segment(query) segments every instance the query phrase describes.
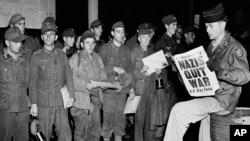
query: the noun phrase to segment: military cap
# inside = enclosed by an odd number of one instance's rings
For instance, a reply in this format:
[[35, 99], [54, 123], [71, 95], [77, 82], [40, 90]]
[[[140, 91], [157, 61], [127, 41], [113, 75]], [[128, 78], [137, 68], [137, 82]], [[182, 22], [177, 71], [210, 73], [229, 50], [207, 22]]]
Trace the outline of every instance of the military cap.
[[88, 30], [84, 32], [81, 36], [81, 42], [82, 42], [87, 38], [91, 38], [95, 39], [95, 35], [92, 31]]
[[169, 14], [171, 15], [167, 15], [162, 18], [162, 20], [163, 24], [167, 24], [168, 25], [172, 23], [177, 22], [177, 20], [175, 16], [176, 15]]
[[24, 40], [25, 40], [26, 36], [20, 32], [22, 31], [18, 30], [20, 29], [16, 27], [11, 27], [6, 30], [4, 35], [5, 39], [6, 40], [16, 42], [20, 42]]
[[203, 15], [205, 23], [211, 23], [219, 21], [226, 21], [227, 19], [227, 17], [224, 11], [224, 8], [222, 3], [219, 3], [218, 5], [206, 11], [203, 11]]
[[91, 23], [91, 28], [93, 28], [103, 25], [101, 21], [97, 19], [95, 20]]
[[15, 24], [20, 22], [23, 18], [24, 19], [26, 18], [24, 17], [19, 13], [15, 13], [17, 14], [14, 14], [11, 18], [9, 22], [9, 25]]
[[68, 28], [64, 30], [62, 34], [63, 37], [75, 37], [76, 36], [75, 32], [73, 28]]
[[112, 30], [118, 27], [123, 27], [124, 28], [125, 27], [123, 22], [121, 21], [119, 21], [115, 23], [112, 25]]
[[188, 26], [183, 30], [183, 34], [190, 32], [195, 32], [195, 28], [192, 26]]
[[41, 31], [43, 35], [44, 32], [50, 31], [54, 31], [57, 32], [57, 28], [55, 19], [52, 17], [46, 17], [43, 22], [42, 25]]
[[138, 26], [138, 30], [143, 29], [155, 29], [157, 27], [155, 27], [150, 23], [143, 23]]

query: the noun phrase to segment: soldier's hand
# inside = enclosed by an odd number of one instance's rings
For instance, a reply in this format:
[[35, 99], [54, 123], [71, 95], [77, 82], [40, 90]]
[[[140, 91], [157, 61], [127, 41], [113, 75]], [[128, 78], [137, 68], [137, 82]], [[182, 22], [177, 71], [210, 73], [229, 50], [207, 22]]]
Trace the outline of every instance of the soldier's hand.
[[147, 76], [151, 75], [146, 71], [150, 68], [146, 65], [145, 64], [141, 70], [141, 74], [142, 73], [146, 76]]
[[121, 91], [123, 87], [121, 86], [119, 82], [115, 82], [114, 84], [116, 87], [118, 89], [114, 91], [119, 92]]
[[92, 83], [87, 83], [87, 90], [92, 90], [94, 87]]
[[70, 98], [70, 100], [69, 98], [66, 104], [66, 107], [72, 107], [74, 103], [74, 98]]
[[210, 59], [206, 62], [207, 66], [211, 72], [214, 71], [215, 67], [214, 64], [215, 63], [213, 59]]
[[135, 98], [135, 93], [134, 89], [130, 89], [129, 97], [133, 98], [134, 96]]
[[37, 117], [38, 115], [38, 109], [37, 104], [32, 104], [31, 106], [30, 113], [32, 116]]

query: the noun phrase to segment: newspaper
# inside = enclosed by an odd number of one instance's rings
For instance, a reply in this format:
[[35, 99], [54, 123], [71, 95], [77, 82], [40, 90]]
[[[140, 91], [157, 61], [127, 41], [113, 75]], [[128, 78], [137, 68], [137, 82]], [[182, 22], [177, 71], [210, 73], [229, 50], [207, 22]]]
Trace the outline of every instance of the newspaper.
[[124, 114], [136, 113], [137, 108], [141, 97], [139, 96], [136, 96], [132, 97], [128, 97], [124, 110]]
[[70, 98], [67, 86], [65, 85], [62, 89], [61, 87], [61, 92], [63, 100], [64, 107], [65, 109], [71, 106], [69, 105], [67, 105], [67, 103]]
[[152, 74], [152, 73], [156, 72], [156, 71], [166, 67], [168, 64], [168, 63], [165, 56], [163, 52], [163, 50], [161, 50], [157, 52], [142, 59], [144, 65], [148, 66], [150, 68], [147, 71], [148, 74]]
[[184, 83], [187, 90], [191, 96], [198, 96], [196, 97], [204, 96], [208, 96], [215, 95], [215, 91], [220, 88], [219, 87], [218, 81], [216, 75], [214, 71], [211, 72], [207, 66], [206, 63], [208, 60], [207, 54], [202, 46], [201, 46], [181, 54], [178, 54], [174, 56], [174, 61], [180, 73], [182, 79]]

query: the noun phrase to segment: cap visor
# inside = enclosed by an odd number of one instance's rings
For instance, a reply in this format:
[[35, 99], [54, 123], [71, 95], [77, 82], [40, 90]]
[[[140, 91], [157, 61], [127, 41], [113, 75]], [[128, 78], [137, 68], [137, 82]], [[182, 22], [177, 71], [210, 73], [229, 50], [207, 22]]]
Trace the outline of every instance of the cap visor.
[[27, 38], [25, 37], [27, 36], [23, 35], [19, 37], [17, 37], [15, 38], [10, 41], [17, 42], [21, 42]]

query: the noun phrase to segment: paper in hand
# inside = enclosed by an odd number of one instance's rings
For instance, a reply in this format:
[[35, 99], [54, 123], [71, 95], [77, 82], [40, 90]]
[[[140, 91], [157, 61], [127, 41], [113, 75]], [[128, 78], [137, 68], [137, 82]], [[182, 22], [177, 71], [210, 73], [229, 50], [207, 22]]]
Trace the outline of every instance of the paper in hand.
[[150, 74], [151, 74], [161, 69], [166, 67], [167, 65], [168, 67], [168, 63], [165, 56], [163, 52], [163, 50], [161, 50], [157, 52], [142, 59], [143, 62], [145, 66], [149, 66], [148, 67], [147, 73]]

